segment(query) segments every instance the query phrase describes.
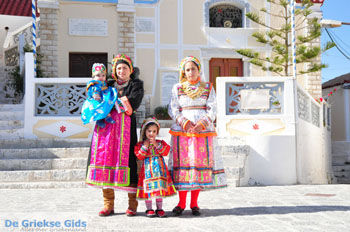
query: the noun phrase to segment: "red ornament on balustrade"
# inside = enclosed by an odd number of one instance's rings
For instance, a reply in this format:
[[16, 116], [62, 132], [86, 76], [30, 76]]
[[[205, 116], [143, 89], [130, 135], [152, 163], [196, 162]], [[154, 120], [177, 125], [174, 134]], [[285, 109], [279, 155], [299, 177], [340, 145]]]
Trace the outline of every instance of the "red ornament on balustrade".
[[63, 134], [66, 130], [66, 127], [62, 125], [60, 128], [60, 130]]

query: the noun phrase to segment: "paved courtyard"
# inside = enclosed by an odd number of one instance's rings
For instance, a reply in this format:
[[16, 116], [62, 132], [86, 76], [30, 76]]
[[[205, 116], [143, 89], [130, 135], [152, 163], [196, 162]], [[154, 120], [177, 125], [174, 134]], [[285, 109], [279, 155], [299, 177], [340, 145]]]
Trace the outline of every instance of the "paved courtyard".
[[[241, 187], [230, 187], [217, 191], [201, 192], [199, 202], [203, 214], [199, 217], [193, 217], [188, 209], [181, 217], [155, 218], [147, 218], [144, 213], [145, 209], [144, 202], [140, 201], [138, 215], [131, 218], [124, 215], [127, 204], [127, 194], [123, 192], [116, 192], [116, 214], [109, 217], [98, 217], [97, 212], [103, 207], [101, 190], [92, 188], [58, 189], [0, 190], [0, 231], [221, 231], [281, 231], [285, 232], [292, 231], [303, 231], [307, 232], [320, 231], [350, 231], [350, 185], [297, 185], [293, 186]], [[170, 212], [177, 202], [177, 196], [164, 199], [164, 208], [170, 216]]]

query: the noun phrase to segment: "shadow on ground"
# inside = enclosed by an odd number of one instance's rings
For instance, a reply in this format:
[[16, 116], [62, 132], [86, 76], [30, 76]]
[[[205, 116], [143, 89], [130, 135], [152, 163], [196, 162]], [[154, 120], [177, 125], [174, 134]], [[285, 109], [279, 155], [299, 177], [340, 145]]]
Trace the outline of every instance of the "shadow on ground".
[[[276, 214], [304, 213], [313, 213], [329, 211], [350, 211], [350, 206], [326, 205], [328, 206], [273, 206], [269, 207], [265, 206], [261, 207], [241, 207], [229, 209], [201, 209], [201, 213], [202, 213], [201, 217], [206, 217], [225, 216], [230, 215], [241, 216], [245, 216]], [[181, 217], [185, 217], [188, 216], [192, 217], [190, 210], [185, 210]]]

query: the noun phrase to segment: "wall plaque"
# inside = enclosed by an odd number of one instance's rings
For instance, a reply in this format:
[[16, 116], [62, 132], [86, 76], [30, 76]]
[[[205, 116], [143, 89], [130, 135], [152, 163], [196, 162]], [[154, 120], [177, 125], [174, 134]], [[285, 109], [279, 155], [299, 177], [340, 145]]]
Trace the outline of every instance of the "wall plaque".
[[177, 83], [178, 83], [178, 73], [176, 72], [166, 72], [162, 73], [161, 85], [162, 89], [161, 93], [161, 103], [162, 105], [166, 105], [170, 103], [171, 95], [172, 91], [172, 87]]
[[270, 100], [269, 89], [256, 89], [252, 90], [241, 90], [240, 92], [241, 100], [241, 104], [240, 108], [243, 110], [260, 109], [269, 109], [270, 107]]
[[70, 18], [69, 21], [69, 35], [78, 36], [108, 36], [108, 20], [104, 19], [92, 19], [74, 18]]
[[143, 18], [137, 17], [135, 20], [135, 31], [138, 32], [155, 32], [154, 19], [152, 18]]

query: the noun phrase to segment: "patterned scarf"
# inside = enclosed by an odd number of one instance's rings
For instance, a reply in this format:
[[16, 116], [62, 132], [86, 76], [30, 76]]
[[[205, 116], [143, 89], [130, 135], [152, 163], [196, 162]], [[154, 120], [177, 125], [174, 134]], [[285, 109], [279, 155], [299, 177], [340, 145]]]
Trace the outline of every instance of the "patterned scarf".
[[186, 81], [182, 83], [182, 88], [185, 94], [192, 99], [194, 99], [201, 96], [202, 94], [205, 90], [205, 83], [200, 81], [196, 84], [194, 85], [187, 81]]
[[120, 93], [123, 89], [124, 88], [128, 85], [130, 80], [126, 81], [122, 82], [124, 81], [119, 81], [119, 79], [116, 79], [118, 80], [114, 83], [114, 87], [118, 90], [117, 91]]

